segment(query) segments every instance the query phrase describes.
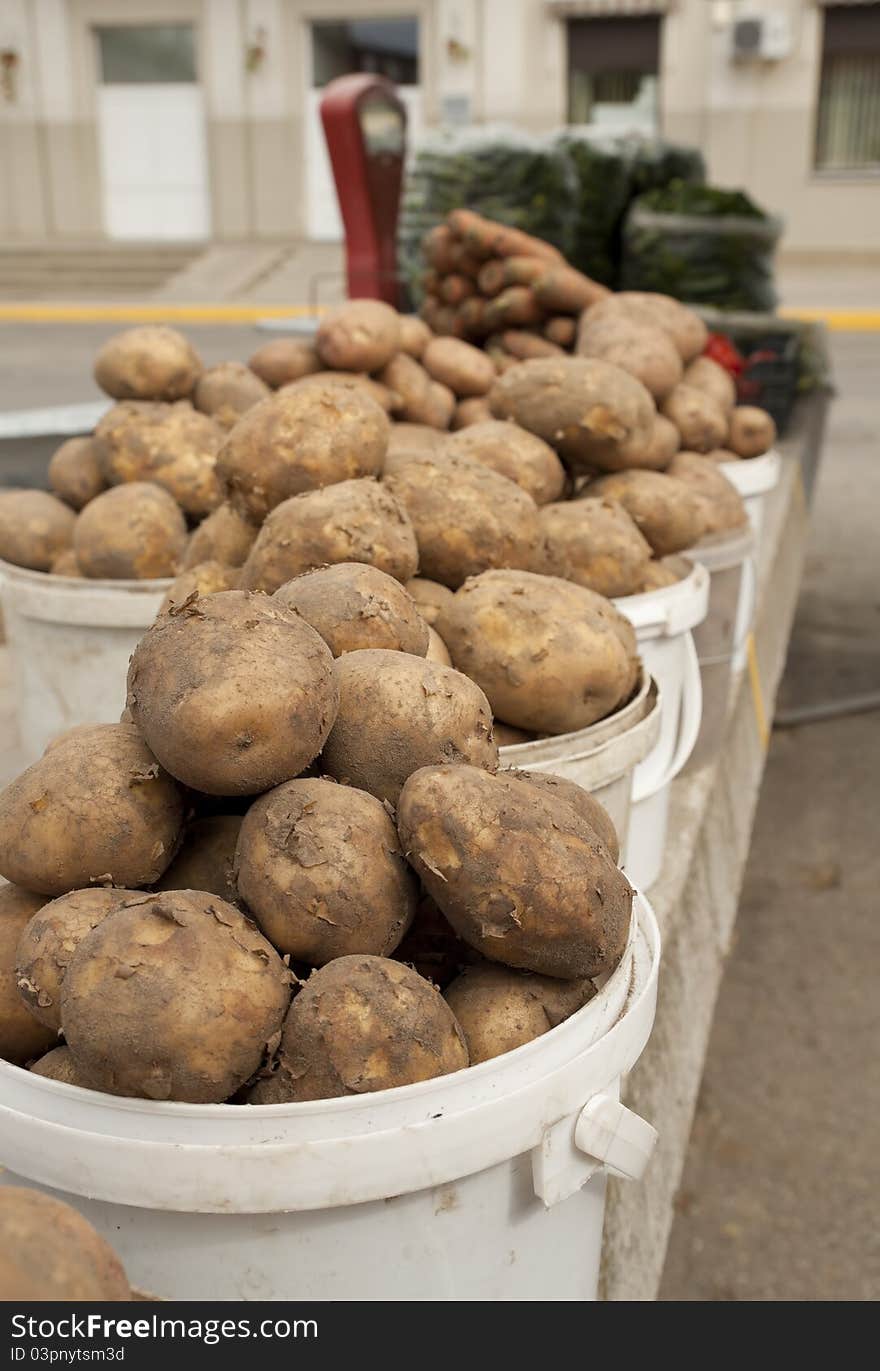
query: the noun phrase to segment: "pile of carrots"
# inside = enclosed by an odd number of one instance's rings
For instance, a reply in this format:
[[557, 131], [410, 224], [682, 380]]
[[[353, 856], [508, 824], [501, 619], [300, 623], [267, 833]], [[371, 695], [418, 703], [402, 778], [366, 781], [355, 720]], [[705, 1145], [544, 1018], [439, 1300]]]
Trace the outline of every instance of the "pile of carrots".
[[557, 248], [518, 229], [497, 223], [467, 209], [456, 209], [424, 237], [423, 252], [426, 268], [421, 282], [425, 293], [420, 313], [433, 331], [478, 342], [491, 354], [499, 370], [524, 359], [555, 355], [571, 349], [575, 339], [577, 315], [610, 293], [607, 288], [569, 266]]

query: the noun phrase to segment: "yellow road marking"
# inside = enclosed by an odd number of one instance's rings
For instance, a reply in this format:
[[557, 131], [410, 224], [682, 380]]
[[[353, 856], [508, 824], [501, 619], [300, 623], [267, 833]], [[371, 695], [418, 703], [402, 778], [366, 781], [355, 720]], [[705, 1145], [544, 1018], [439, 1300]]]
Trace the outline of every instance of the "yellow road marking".
[[[0, 322], [53, 322], [58, 323], [174, 321], [184, 323], [249, 323], [261, 318], [304, 317], [324, 312], [322, 308], [301, 304], [136, 302], [129, 303], [34, 302], [0, 302]], [[843, 332], [880, 331], [880, 310], [845, 310], [793, 307], [780, 309], [781, 318], [823, 321], [830, 330]]]
[[880, 331], [880, 310], [860, 309], [845, 310], [813, 308], [784, 307], [779, 310], [780, 317], [799, 320], [824, 322], [831, 331], [849, 332], [868, 331]]
[[248, 323], [263, 318], [301, 318], [324, 313], [322, 308], [303, 305], [236, 304], [177, 304], [173, 303], [89, 304], [40, 302], [0, 303], [0, 322], [54, 322], [58, 323], [117, 322], [145, 323], [150, 322], [213, 323]]
[[753, 707], [759, 739], [762, 749], [766, 753], [769, 746], [770, 734], [764, 701], [754, 634], [750, 633], [747, 640], [747, 660]]

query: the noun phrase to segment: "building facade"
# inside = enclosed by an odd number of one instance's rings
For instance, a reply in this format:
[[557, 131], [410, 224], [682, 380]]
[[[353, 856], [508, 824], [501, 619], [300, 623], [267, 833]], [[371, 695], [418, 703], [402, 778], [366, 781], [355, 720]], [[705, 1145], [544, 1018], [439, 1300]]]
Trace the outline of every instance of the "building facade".
[[377, 70], [394, 78], [404, 95], [413, 133], [444, 124], [510, 122], [539, 132], [571, 122], [654, 131], [703, 149], [714, 184], [747, 189], [762, 205], [786, 218], [788, 251], [866, 253], [880, 252], [880, 2], [838, 4], [835, 0], [4, 0], [0, 10], [0, 240], [16, 242], [333, 237], [339, 222], [316, 108], [323, 83], [346, 70]]

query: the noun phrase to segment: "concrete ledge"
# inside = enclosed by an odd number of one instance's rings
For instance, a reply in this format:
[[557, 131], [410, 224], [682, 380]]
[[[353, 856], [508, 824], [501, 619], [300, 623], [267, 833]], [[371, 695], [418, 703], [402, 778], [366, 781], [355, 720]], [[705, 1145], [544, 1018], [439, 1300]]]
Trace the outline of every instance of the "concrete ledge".
[[716, 763], [673, 785], [669, 850], [663, 876], [648, 893], [656, 911], [664, 941], [657, 1016], [651, 1042], [626, 1084], [625, 1101], [659, 1130], [659, 1143], [645, 1179], [638, 1184], [609, 1181], [601, 1292], [607, 1300], [653, 1300], [657, 1295], [709, 1039], [716, 999], [732, 937], [766, 754], [767, 732], [785, 659], [800, 583], [808, 524], [799, 457], [786, 444], [783, 474], [767, 516], [771, 553], [765, 564], [749, 666], [735, 684], [724, 747]]

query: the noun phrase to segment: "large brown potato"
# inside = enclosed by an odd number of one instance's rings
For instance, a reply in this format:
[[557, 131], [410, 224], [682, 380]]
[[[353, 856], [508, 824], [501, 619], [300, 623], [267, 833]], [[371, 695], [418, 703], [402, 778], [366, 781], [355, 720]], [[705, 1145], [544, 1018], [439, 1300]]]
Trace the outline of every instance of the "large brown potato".
[[365, 395], [374, 400], [389, 415], [398, 411], [401, 406], [401, 397], [387, 385], [364, 373], [323, 370], [282, 387], [284, 393], [298, 391], [331, 385], [344, 392], [356, 391]]
[[176, 851], [183, 820], [183, 799], [178, 787], [147, 748], [136, 727], [130, 724], [95, 725], [87, 732], [75, 730], [55, 741], [46, 754], [0, 792], [0, 872], [10, 880], [51, 897], [96, 884], [110, 884], [136, 889], [158, 880]]
[[507, 369], [496, 381], [490, 393], [490, 404], [496, 417], [512, 419], [554, 446], [568, 465], [576, 471], [593, 469], [614, 470], [624, 458], [627, 449], [649, 440], [655, 413], [652, 397], [640, 381], [614, 364], [586, 356], [527, 360]]
[[114, 399], [174, 401], [190, 395], [202, 370], [202, 363], [196, 351], [182, 334], [168, 326], [144, 325], [126, 330], [111, 337], [98, 351], [94, 365], [94, 376], [98, 385]]
[[196, 385], [193, 397], [193, 404], [196, 409], [212, 417], [225, 429], [229, 429], [251, 407], [269, 395], [271, 389], [251, 368], [239, 362], [231, 361], [221, 363], [203, 372]]
[[665, 473], [639, 470], [631, 470], [604, 476], [590, 483], [580, 498], [599, 496], [617, 501], [623, 505], [658, 557], [682, 551], [694, 545], [705, 534], [704, 508], [694, 493]]
[[697, 389], [710, 396], [726, 415], [736, 406], [737, 393], [735, 380], [727, 370], [708, 356], [699, 356], [685, 369], [682, 379], [686, 385]]
[[[771, 416], [765, 410], [752, 406], [737, 406], [731, 411], [729, 433], [727, 445], [741, 458], [752, 458], [762, 455], [771, 448], [776, 439], [776, 426]], [[712, 444], [716, 447], [722, 444]]]
[[450, 389], [459, 397], [479, 396], [487, 394], [496, 379], [495, 367], [485, 352], [460, 339], [443, 337], [431, 339], [422, 355], [422, 364], [432, 378]]
[[173, 615], [162, 616], [147, 631], [134, 652], [128, 674], [128, 704], [135, 722], [163, 765], [189, 787], [214, 795], [257, 794], [299, 774], [320, 751], [336, 715], [337, 693], [331, 653], [315, 630], [275, 600], [241, 591], [227, 591], [211, 595]]
[[0, 1300], [24, 1303], [47, 1301], [72, 1302], [130, 1302], [133, 1297], [122, 1266], [112, 1248], [74, 1208], [47, 1194], [22, 1187], [3, 1186], [0, 1193]]
[[227, 502], [222, 504], [207, 517], [190, 535], [183, 562], [183, 569], [189, 569], [209, 560], [231, 567], [239, 567], [243, 565], [257, 536], [258, 529]]
[[399, 398], [394, 409], [402, 421], [420, 424], [430, 404], [428, 397], [431, 378], [420, 363], [408, 354], [401, 352], [393, 357], [379, 374], [379, 381]]
[[612, 969], [622, 956], [628, 936], [633, 890], [603, 844], [571, 805], [505, 773], [495, 776], [469, 766], [425, 767], [409, 778], [400, 797], [398, 827], [405, 852], [426, 889], [462, 938], [490, 960], [566, 980], [595, 976]]
[[560, 499], [565, 486], [566, 473], [557, 455], [548, 443], [514, 423], [492, 419], [464, 428], [446, 439], [443, 448], [444, 455], [458, 455], [482, 463], [519, 485], [540, 505]]
[[497, 748], [493, 740], [491, 710], [482, 689], [453, 669], [412, 655], [379, 650], [366, 650], [343, 655], [335, 663], [340, 699], [338, 715], [322, 754], [322, 766], [330, 776], [395, 804], [405, 779], [417, 768], [437, 762], [466, 762], [491, 769], [497, 767]]
[[535, 568], [543, 564], [545, 553], [535, 501], [520, 487], [483, 464], [465, 457], [414, 455], [405, 464], [386, 474], [384, 483], [406, 509], [415, 531], [422, 575], [455, 589], [469, 576], [493, 567]]
[[392, 307], [380, 301], [357, 299], [343, 303], [322, 318], [315, 340], [316, 351], [328, 368], [357, 372], [372, 372], [380, 370], [400, 349], [401, 343], [400, 317]]
[[294, 338], [276, 338], [261, 346], [249, 359], [248, 366], [270, 389], [276, 389], [322, 370], [324, 365], [311, 342]]
[[55, 452], [50, 460], [48, 472], [49, 483], [53, 493], [77, 511], [103, 491], [106, 486], [97, 446], [92, 436], [67, 439]]
[[231, 903], [238, 903], [238, 894], [234, 874], [234, 856], [243, 817], [237, 814], [208, 814], [192, 819], [185, 831], [180, 849], [156, 886], [158, 890], [192, 889], [215, 894]]
[[307, 492], [283, 502], [267, 517], [241, 573], [241, 588], [272, 593], [289, 580], [317, 567], [344, 562], [362, 562], [373, 566], [400, 581], [406, 581], [417, 571], [419, 554], [414, 530], [403, 504], [384, 486], [369, 478], [342, 482], [320, 490]]
[[212, 418], [193, 409], [187, 400], [166, 404], [154, 402], [128, 401], [116, 405], [100, 421], [95, 431], [95, 441], [105, 478], [110, 485], [149, 480], [164, 487], [186, 513], [194, 518], [202, 518], [221, 503], [222, 495], [216, 468], [217, 456], [223, 442], [224, 430]]
[[662, 399], [681, 381], [683, 368], [680, 354], [670, 334], [658, 325], [636, 321], [624, 315], [596, 313], [591, 309], [582, 314], [575, 351], [578, 355], [603, 359], [620, 367], [638, 379], [657, 400]]
[[252, 1104], [267, 1104], [360, 1094], [414, 1083], [463, 1069], [469, 1062], [460, 1027], [439, 992], [411, 968], [386, 958], [358, 955], [338, 958], [314, 973], [292, 1002], [283, 1031], [276, 1073], [257, 1083], [248, 1096]]
[[0, 491], [0, 559], [29, 569], [48, 572], [56, 558], [71, 546], [76, 517], [70, 507], [54, 496], [39, 490], [24, 489]]
[[637, 321], [660, 326], [673, 338], [683, 361], [687, 363], [702, 353], [708, 340], [708, 330], [705, 324], [695, 312], [670, 296], [650, 292], [624, 291], [609, 296], [591, 309], [616, 315], [622, 315]]
[[43, 1053], [56, 1042], [57, 1031], [47, 1027], [40, 1017], [35, 1017], [30, 1007], [20, 996], [17, 983], [16, 955], [19, 939], [32, 918], [44, 903], [44, 896], [10, 884], [2, 884], [0, 888], [0, 1058], [19, 1064]]
[[279, 1033], [288, 1004], [290, 974], [276, 951], [239, 910], [215, 895], [197, 891], [167, 891], [127, 904], [84, 936], [71, 960], [62, 985], [61, 1014], [64, 1036], [77, 1063], [97, 1088], [113, 1095], [214, 1104], [226, 1100], [258, 1070], [269, 1042]]
[[676, 427], [680, 435], [682, 446], [687, 450], [705, 453], [723, 445], [728, 437], [728, 420], [720, 405], [706, 392], [681, 382], [667, 395], [663, 403], [663, 413]]
[[218, 562], [204, 562], [180, 573], [172, 583], [158, 611], [160, 615], [174, 609], [178, 609], [192, 597], [201, 597], [211, 594], [236, 588], [240, 574], [239, 569], [226, 566]]
[[373, 795], [323, 779], [302, 779], [289, 782], [263, 795], [250, 808], [243, 822], [236, 852], [237, 887], [241, 897], [267, 937], [279, 951], [317, 967], [341, 956], [363, 952], [387, 957], [396, 948], [413, 918], [418, 887], [401, 851], [396, 829], [382, 803]]
[[748, 516], [741, 496], [724, 474], [722, 468], [701, 454], [683, 451], [676, 454], [667, 471], [668, 475], [683, 482], [697, 498], [700, 504], [704, 526], [703, 536], [744, 527], [748, 522]]
[[539, 1037], [572, 1015], [595, 995], [597, 989], [590, 978], [567, 981], [516, 970], [498, 964], [487, 963], [467, 967], [445, 988], [444, 995], [464, 1034], [471, 1065], [499, 1056]]
[[631, 594], [641, 582], [652, 549], [626, 510], [617, 501], [582, 499], [547, 505], [541, 511], [540, 518], [552, 555], [567, 567], [567, 579], [609, 598]]
[[637, 685], [639, 666], [633, 627], [606, 599], [583, 587], [558, 578], [516, 571], [491, 571], [470, 580], [457, 592], [453, 607], [442, 615], [437, 625], [457, 667], [481, 686], [498, 718], [523, 730], [556, 734], [583, 729], [623, 705]]
[[218, 471], [231, 500], [239, 512], [258, 524], [281, 502], [297, 494], [358, 477], [380, 474], [388, 441], [389, 422], [381, 406], [360, 390], [347, 390], [330, 382], [314, 382], [282, 391], [250, 409], [230, 432], [218, 459]]
[[187, 533], [185, 520], [179, 507], [167, 491], [149, 482], [132, 482], [111, 489], [98, 496], [80, 514], [74, 527], [74, 549], [79, 567], [86, 577], [101, 579], [154, 579], [175, 576], [180, 569], [186, 548]]
[[91, 888], [72, 891], [42, 906], [21, 930], [15, 959], [17, 988], [23, 1002], [36, 1019], [58, 1034], [61, 1028], [60, 1007], [61, 986], [72, 956], [83, 937], [107, 917], [130, 901], [143, 898], [145, 892], [113, 888]]
[[620, 852], [618, 836], [613, 822], [605, 809], [593, 795], [575, 782], [549, 772], [511, 768], [501, 774], [509, 774], [560, 800], [570, 804], [603, 842], [615, 863], [619, 861]]
[[428, 627], [412, 598], [398, 581], [373, 566], [345, 562], [306, 573], [284, 584], [275, 594], [275, 598], [296, 612], [320, 634], [335, 657], [349, 651], [367, 648], [383, 648], [425, 656], [428, 649]]

